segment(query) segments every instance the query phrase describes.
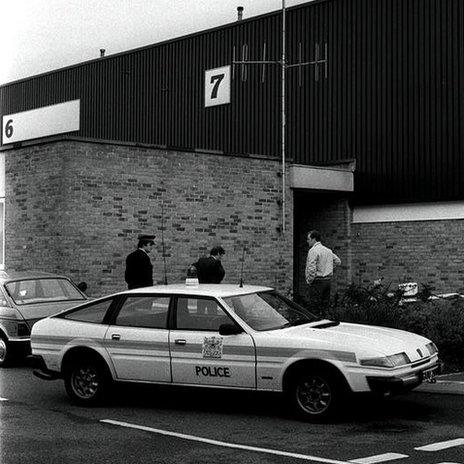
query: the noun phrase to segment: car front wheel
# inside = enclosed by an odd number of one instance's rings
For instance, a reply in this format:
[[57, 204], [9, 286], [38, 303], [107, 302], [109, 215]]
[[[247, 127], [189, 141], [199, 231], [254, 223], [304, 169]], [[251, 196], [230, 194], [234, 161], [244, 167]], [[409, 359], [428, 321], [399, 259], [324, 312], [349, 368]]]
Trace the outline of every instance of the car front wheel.
[[296, 376], [290, 387], [289, 392], [290, 399], [297, 414], [306, 420], [315, 421], [324, 421], [335, 418], [341, 411], [343, 403], [343, 399], [346, 395], [346, 391], [341, 378], [328, 370], [321, 369], [310, 373], [306, 373]]
[[13, 362], [14, 356], [11, 344], [9, 342], [6, 337], [2, 334], [0, 334], [0, 367], [8, 367]]
[[84, 406], [93, 406], [101, 403], [108, 388], [109, 384], [109, 377], [107, 370], [102, 361], [94, 359], [83, 361], [74, 361], [65, 371], [64, 379], [66, 391], [68, 395], [74, 403]]

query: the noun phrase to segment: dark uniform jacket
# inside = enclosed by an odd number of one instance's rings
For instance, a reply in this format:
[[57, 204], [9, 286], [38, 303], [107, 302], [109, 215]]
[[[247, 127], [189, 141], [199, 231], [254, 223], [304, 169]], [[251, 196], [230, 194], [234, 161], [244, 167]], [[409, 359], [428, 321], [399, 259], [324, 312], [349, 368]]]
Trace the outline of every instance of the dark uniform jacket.
[[223, 279], [225, 275], [225, 271], [221, 263], [221, 261], [216, 259], [211, 256], [200, 258], [194, 265], [197, 270], [197, 276], [199, 283], [212, 283], [219, 284]]
[[150, 258], [146, 252], [139, 248], [127, 256], [126, 261], [125, 280], [128, 285], [128, 289], [131, 289], [149, 286], [153, 286], [153, 267]]

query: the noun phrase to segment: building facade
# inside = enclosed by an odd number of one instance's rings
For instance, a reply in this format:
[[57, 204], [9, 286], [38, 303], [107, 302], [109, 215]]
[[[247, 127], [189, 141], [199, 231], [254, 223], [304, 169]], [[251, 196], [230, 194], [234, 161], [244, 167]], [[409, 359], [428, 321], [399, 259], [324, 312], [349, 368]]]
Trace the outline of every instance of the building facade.
[[286, 114], [285, 165], [282, 161], [281, 112], [281, 12], [267, 14], [196, 34], [43, 74], [0, 87], [4, 173], [4, 267], [56, 270], [89, 283], [91, 294], [98, 295], [123, 288], [124, 257], [135, 245], [137, 233], [156, 233], [155, 280], [163, 281], [165, 269], [170, 280], [182, 279], [189, 264], [218, 242], [226, 248], [226, 281], [238, 281], [243, 262], [245, 281], [269, 284], [289, 293], [305, 296], [304, 268], [307, 230], [320, 228], [326, 243], [342, 258], [342, 267], [336, 271], [336, 289], [353, 282], [366, 284], [380, 277], [393, 285], [411, 280], [430, 285], [442, 293], [464, 288], [464, 255], [458, 244], [464, 228], [464, 117], [464, 5], [458, 0], [325, 0], [294, 7], [287, 10]]

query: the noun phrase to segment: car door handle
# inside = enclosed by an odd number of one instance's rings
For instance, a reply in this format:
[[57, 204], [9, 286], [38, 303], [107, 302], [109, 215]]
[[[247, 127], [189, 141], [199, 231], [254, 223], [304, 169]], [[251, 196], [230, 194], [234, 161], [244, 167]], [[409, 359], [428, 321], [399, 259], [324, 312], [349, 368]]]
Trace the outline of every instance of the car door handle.
[[121, 337], [120, 334], [112, 334], [111, 338], [114, 340], [120, 340]]
[[175, 344], [182, 345], [186, 345], [186, 340], [184, 339], [176, 339], [175, 342]]

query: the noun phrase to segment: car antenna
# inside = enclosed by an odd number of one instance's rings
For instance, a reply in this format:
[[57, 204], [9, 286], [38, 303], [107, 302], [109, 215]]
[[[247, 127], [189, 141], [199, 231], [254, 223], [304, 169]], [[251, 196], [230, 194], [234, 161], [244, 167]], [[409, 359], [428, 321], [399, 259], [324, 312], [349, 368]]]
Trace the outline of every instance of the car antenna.
[[243, 247], [242, 258], [241, 270], [240, 277], [240, 282], [239, 287], [242, 288], [243, 286], [243, 269], [245, 254], [245, 246]]
[[162, 251], [164, 267], [164, 284], [167, 285], [168, 283], [167, 279], [166, 260], [165, 246], [164, 237], [164, 202], [162, 202], [161, 207], [162, 211], [161, 212], [161, 229], [162, 247]]

